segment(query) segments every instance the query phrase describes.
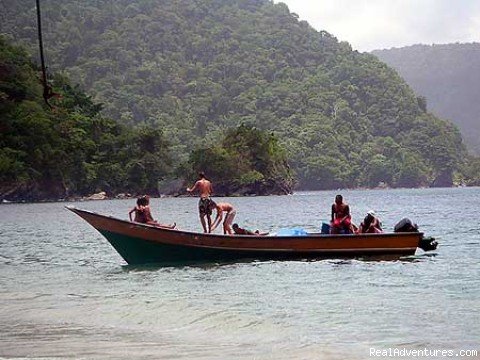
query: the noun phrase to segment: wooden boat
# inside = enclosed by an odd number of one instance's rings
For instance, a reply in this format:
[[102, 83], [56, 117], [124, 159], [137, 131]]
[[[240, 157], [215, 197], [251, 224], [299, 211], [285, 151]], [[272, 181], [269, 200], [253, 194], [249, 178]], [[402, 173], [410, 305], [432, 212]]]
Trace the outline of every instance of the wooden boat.
[[166, 229], [119, 219], [71, 207], [66, 207], [70, 210], [80, 216], [103, 235], [128, 264], [146, 264], [153, 263], [165, 266], [215, 262], [227, 262], [245, 259], [301, 259], [343, 257], [353, 257], [369, 255], [395, 255], [400, 256], [413, 255], [423, 239], [423, 232], [402, 233], [362, 234], [333, 235], [316, 233], [310, 233], [306, 235], [286, 236], [227, 235], [198, 233], [179, 230]]

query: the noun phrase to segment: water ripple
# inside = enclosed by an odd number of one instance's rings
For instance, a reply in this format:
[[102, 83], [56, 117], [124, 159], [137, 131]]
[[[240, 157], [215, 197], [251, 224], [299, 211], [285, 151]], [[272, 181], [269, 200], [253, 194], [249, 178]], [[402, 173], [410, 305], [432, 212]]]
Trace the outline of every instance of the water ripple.
[[[283, 261], [259, 261], [166, 268], [155, 266], [127, 266], [103, 238], [80, 219], [63, 208], [64, 203], [11, 205], [0, 221], [0, 321], [2, 325], [0, 357], [111, 358], [182, 358], [209, 359], [220, 358], [321, 359], [367, 358], [369, 347], [446, 348], [466, 348], [480, 338], [480, 316], [478, 312], [478, 300], [480, 296], [479, 237], [480, 221], [465, 218], [465, 212], [476, 213], [480, 199], [480, 189], [404, 189], [377, 191], [346, 191], [342, 193], [350, 204], [356, 223], [369, 208], [377, 209], [387, 229], [391, 229], [400, 218], [407, 216], [416, 221], [427, 235], [436, 237], [441, 246], [434, 252], [419, 252], [409, 257]], [[288, 197], [225, 198], [238, 208], [238, 223], [249, 224], [252, 228], [273, 229], [297, 225], [314, 229], [329, 216], [329, 209], [336, 192], [310, 192]], [[194, 198], [152, 199], [152, 212], [162, 215], [163, 222], [175, 222], [188, 230], [200, 230]], [[86, 209], [126, 218], [132, 201], [106, 201], [75, 204]], [[26, 217], [32, 221], [19, 223], [17, 219]]]

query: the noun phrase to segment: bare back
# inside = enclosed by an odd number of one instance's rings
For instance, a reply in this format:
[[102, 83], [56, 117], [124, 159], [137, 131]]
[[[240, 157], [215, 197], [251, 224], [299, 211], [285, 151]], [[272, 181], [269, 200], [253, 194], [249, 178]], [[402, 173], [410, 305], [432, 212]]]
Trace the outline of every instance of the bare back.
[[211, 196], [212, 192], [212, 186], [210, 181], [206, 179], [201, 179], [197, 181], [191, 191], [198, 190], [201, 198], [208, 198]]
[[228, 203], [217, 203], [217, 210], [221, 211], [222, 212], [229, 212], [233, 210], [234, 209], [232, 205]]

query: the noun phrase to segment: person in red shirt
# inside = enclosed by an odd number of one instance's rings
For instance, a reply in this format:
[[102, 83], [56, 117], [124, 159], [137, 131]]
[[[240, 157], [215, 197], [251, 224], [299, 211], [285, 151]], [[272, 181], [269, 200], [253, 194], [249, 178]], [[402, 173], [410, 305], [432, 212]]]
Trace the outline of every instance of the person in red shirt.
[[337, 195], [331, 211], [331, 223], [330, 234], [338, 234], [343, 232], [350, 233], [354, 233], [352, 225], [349, 205], [344, 202], [342, 195]]

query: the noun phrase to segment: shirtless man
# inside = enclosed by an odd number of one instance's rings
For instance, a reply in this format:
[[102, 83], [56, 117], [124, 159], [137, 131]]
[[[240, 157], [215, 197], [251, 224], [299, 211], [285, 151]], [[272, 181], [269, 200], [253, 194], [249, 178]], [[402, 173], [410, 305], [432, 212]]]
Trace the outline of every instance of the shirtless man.
[[[212, 209], [211, 203], [213, 202], [210, 198], [213, 191], [212, 185], [210, 181], [206, 179], [204, 172], [199, 172], [199, 179], [192, 188], [187, 187], [187, 192], [191, 193], [197, 190], [200, 194], [200, 198], [198, 206], [199, 210], [199, 214], [204, 233], [210, 233], [212, 230], [212, 223], [211, 219]], [[206, 224], [205, 217], [207, 217], [207, 222]], [[208, 222], [208, 228], [206, 227]]]
[[341, 232], [339, 231], [345, 230], [349, 233], [353, 233], [349, 205], [343, 202], [343, 198], [342, 195], [336, 195], [335, 202], [332, 206], [331, 217], [331, 234], [337, 234]]
[[212, 207], [216, 209], [217, 213], [216, 217], [211, 228], [211, 232], [213, 232], [223, 219], [223, 214], [225, 211], [225, 219], [223, 223], [223, 233], [226, 234], [232, 235], [233, 233], [231, 225], [236, 214], [236, 210], [231, 204], [227, 203], [221, 203], [215, 204], [213, 201]]

